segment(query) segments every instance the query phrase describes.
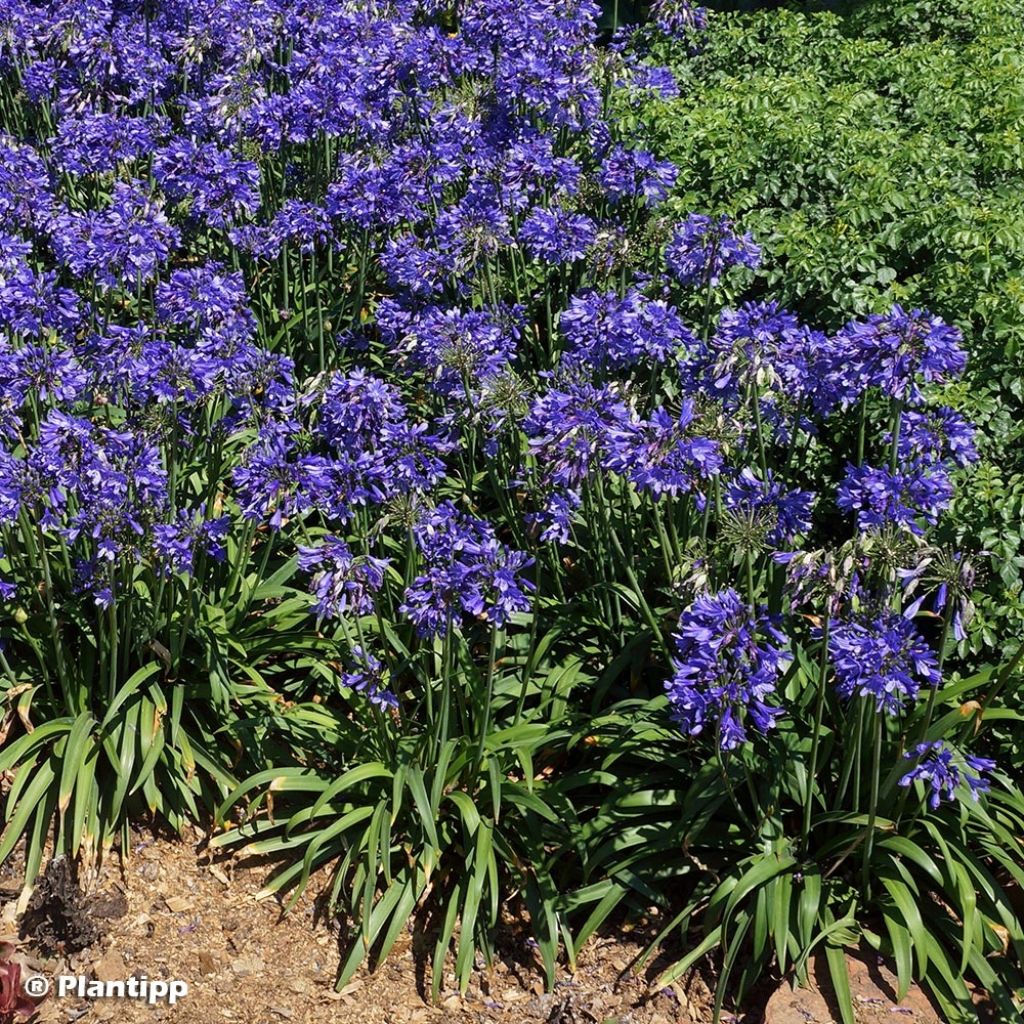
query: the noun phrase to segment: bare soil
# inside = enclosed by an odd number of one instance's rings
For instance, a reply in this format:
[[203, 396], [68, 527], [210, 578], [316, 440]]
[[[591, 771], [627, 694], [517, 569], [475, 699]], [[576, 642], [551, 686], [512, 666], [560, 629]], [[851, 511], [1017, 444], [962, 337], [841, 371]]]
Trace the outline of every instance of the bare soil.
[[[23, 974], [77, 975], [101, 981], [122, 981], [131, 977], [185, 981], [189, 993], [174, 1006], [126, 999], [93, 999], [52, 993], [39, 1004], [34, 1024], [92, 1024], [96, 1022], [199, 1024], [565, 1024], [708, 1024], [712, 1018], [711, 979], [696, 970], [668, 988], [653, 987], [665, 961], [637, 966], [650, 938], [650, 929], [619, 922], [613, 933], [594, 939], [583, 951], [573, 973], [562, 965], [553, 991], [546, 992], [539, 959], [521, 922], [509, 921], [498, 940], [498, 958], [489, 968], [480, 962], [465, 996], [458, 993], [454, 977], [446, 974], [439, 1002], [431, 1002], [428, 954], [433, 940], [407, 929], [386, 961], [373, 972], [363, 968], [339, 993], [334, 987], [344, 943], [337, 924], [318, 912], [316, 877], [291, 913], [283, 914], [280, 902], [255, 897], [268, 878], [268, 864], [231, 856], [210, 857], [199, 829], [178, 838], [160, 838], [144, 832], [134, 833], [130, 857], [123, 863], [113, 856], [83, 891], [62, 860], [52, 863], [23, 915], [15, 908], [22, 881], [16, 856], [0, 868], [0, 939], [18, 937]], [[851, 957], [848, 962], [858, 1024], [903, 1020], [910, 1024], [942, 1024], [941, 1018], [916, 986], [900, 1003], [894, 997], [895, 978], [880, 961]], [[760, 992], [742, 1017], [725, 1013], [722, 1024], [835, 1024], [838, 1018], [823, 967], [817, 968], [810, 989], [793, 992], [787, 984]]]
[[[704, 1024], [711, 1019], [709, 987], [698, 972], [659, 992], [649, 987], [658, 965], [641, 972], [633, 969], [646, 944], [625, 925], [614, 938], [596, 938], [581, 954], [574, 973], [561, 969], [553, 992], [546, 992], [536, 953], [522, 929], [510, 928], [498, 943], [499, 959], [489, 968], [480, 964], [464, 997], [458, 994], [453, 976], [445, 978], [439, 1003], [431, 1003], [429, 969], [411, 930], [401, 936], [388, 959], [374, 972], [363, 970], [339, 993], [333, 988], [342, 951], [337, 926], [318, 915], [313, 884], [291, 913], [283, 916], [279, 902], [254, 898], [269, 874], [266, 864], [211, 857], [203, 851], [199, 832], [179, 840], [137, 834], [126, 865], [111, 857], [84, 897], [66, 890], [59, 869], [37, 887], [44, 895], [23, 919], [14, 915], [18, 871], [9, 863], [0, 877], [0, 935], [22, 932], [19, 956], [27, 973], [80, 975], [105, 982], [137, 977], [185, 981], [189, 993], [174, 1006], [137, 1001], [48, 996], [38, 1007], [38, 1024], [173, 1021], [177, 1024], [452, 1024]], [[760, 1021], [760, 1012], [745, 1020]]]

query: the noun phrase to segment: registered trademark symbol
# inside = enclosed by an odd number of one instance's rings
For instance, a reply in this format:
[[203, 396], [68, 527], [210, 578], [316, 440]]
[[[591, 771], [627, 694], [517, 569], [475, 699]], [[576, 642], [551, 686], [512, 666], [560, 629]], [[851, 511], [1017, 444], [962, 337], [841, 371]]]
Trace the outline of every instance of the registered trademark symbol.
[[33, 999], [38, 999], [44, 997], [48, 992], [50, 988], [50, 983], [48, 979], [41, 975], [32, 975], [25, 979], [23, 987], [26, 994]]

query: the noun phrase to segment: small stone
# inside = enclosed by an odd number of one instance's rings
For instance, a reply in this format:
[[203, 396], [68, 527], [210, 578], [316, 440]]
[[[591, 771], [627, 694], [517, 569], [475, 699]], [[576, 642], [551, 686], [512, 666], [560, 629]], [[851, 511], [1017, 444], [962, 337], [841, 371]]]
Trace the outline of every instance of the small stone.
[[216, 961], [212, 955], [207, 951], [200, 951], [198, 955], [199, 966], [199, 970], [202, 975], [210, 975], [216, 973], [218, 966]]
[[304, 979], [296, 978], [289, 981], [289, 987], [291, 991], [297, 994], [303, 994], [308, 993], [310, 986]]
[[287, 1020], [292, 1019], [294, 1015], [291, 1011], [284, 1007], [278, 1006], [270, 1006], [269, 1011], [276, 1016]]
[[191, 904], [187, 899], [179, 896], [173, 896], [169, 897], [165, 897], [164, 901], [168, 909], [173, 913], [179, 913], [188, 910]]
[[108, 920], [117, 920], [125, 916], [128, 911], [128, 903], [124, 895], [119, 892], [101, 894], [91, 901], [89, 908], [91, 914], [95, 917]]
[[113, 950], [106, 954], [92, 965], [92, 972], [97, 981], [108, 982], [125, 979], [125, 966], [123, 958]]
[[226, 887], [230, 886], [230, 881], [227, 875], [216, 865], [210, 865], [209, 868], [210, 873], [220, 882]]
[[265, 969], [265, 965], [263, 961], [256, 957], [241, 957], [231, 962], [231, 970], [238, 977], [246, 977], [262, 973]]

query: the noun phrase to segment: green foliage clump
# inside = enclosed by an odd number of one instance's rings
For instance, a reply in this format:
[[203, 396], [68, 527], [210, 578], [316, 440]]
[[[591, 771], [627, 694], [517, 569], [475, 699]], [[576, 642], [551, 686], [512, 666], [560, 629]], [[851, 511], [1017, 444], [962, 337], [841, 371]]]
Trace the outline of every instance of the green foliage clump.
[[637, 115], [661, 151], [683, 169], [677, 194], [678, 207], [735, 215], [772, 252], [764, 282], [778, 296], [834, 323], [896, 301], [925, 304], [969, 330], [988, 352], [1015, 352], [1024, 338], [1024, 78], [1021, 74], [1024, 28], [1018, 23], [1011, 35], [995, 14], [989, 31], [967, 41], [942, 36], [903, 42], [862, 33], [859, 22], [828, 13], [810, 15], [779, 11], [714, 18], [700, 53], [691, 56], [673, 46], [655, 52], [670, 63], [680, 85], [679, 98], [645, 102]]

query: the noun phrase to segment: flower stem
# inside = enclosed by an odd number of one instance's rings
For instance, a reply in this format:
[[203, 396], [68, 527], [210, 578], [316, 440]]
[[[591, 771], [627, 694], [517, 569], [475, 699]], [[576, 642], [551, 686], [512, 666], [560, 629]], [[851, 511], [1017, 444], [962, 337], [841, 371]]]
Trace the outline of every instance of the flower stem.
[[823, 721], [828, 663], [828, 650], [830, 627], [830, 619], [826, 617], [823, 629], [821, 654], [820, 659], [812, 742], [804, 806], [803, 824], [801, 838], [801, 845], [805, 852], [810, 834], [813, 798], [813, 788], [816, 778], [821, 732]]
[[881, 752], [883, 737], [883, 721], [881, 712], [876, 712], [875, 717], [874, 742], [872, 761], [871, 790], [866, 842], [864, 847], [862, 876], [863, 882], [863, 893], [869, 894], [871, 886], [870, 864], [873, 852], [876, 826], [881, 767]]

